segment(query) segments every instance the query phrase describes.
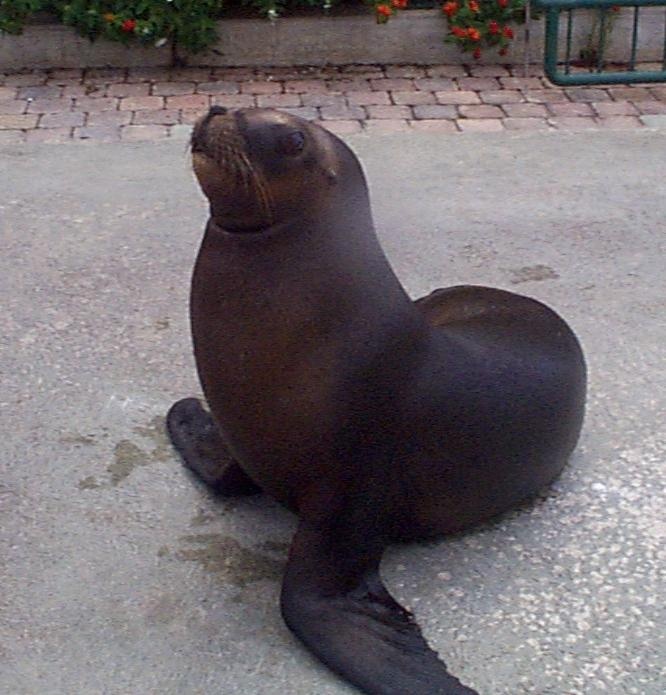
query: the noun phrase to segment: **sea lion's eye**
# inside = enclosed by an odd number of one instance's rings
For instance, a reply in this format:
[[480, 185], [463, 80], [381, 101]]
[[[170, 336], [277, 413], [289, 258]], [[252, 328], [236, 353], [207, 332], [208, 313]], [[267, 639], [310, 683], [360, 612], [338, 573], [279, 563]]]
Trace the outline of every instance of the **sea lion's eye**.
[[305, 135], [300, 131], [294, 131], [280, 137], [277, 144], [277, 149], [278, 153], [286, 155], [297, 155], [303, 150], [305, 143]]

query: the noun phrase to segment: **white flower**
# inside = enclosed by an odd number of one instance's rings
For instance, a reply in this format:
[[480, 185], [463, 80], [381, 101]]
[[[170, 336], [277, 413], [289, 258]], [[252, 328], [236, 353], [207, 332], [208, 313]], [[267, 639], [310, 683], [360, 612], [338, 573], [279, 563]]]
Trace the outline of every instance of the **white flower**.
[[167, 43], [168, 39], [166, 37], [162, 37], [155, 42], [155, 47], [159, 48], [163, 46]]
[[278, 13], [275, 8], [270, 8], [267, 13], [268, 19], [271, 21], [276, 21], [278, 17]]

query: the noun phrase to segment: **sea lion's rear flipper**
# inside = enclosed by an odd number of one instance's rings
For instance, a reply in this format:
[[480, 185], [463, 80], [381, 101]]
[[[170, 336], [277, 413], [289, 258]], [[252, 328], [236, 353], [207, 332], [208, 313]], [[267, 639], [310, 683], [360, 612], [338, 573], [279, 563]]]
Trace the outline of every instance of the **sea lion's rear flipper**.
[[[378, 573], [382, 548], [350, 548], [329, 530], [319, 529], [302, 520], [291, 549], [281, 596], [282, 614], [288, 626], [323, 663], [368, 695], [478, 695], [447, 672], [445, 665], [428, 646], [411, 614], [397, 603], [386, 590]], [[363, 534], [359, 531], [354, 540], [359, 541]]]
[[188, 468], [218, 493], [229, 496], [259, 493], [261, 489], [248, 477], [228, 452], [214, 421], [196, 398], [186, 398], [175, 403], [170, 409], [166, 418], [167, 431], [174, 446], [181, 456], [184, 464]]

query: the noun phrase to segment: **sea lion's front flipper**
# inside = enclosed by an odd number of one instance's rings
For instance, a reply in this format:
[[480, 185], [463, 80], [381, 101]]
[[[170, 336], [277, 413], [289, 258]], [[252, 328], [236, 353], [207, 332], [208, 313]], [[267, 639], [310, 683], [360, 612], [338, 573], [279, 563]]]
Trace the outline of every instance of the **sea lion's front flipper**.
[[[328, 529], [319, 528], [302, 520], [292, 546], [286, 570], [281, 599], [282, 614], [288, 626], [322, 662], [368, 695], [478, 695], [447, 672], [445, 665], [428, 646], [412, 616], [393, 599], [385, 588], [379, 575], [379, 563], [383, 549], [381, 545], [365, 548], [345, 546], [351, 539], [344, 540]], [[362, 543], [362, 534], [358, 533], [353, 540]]]
[[184, 464], [188, 468], [218, 493], [229, 496], [255, 494], [261, 489], [247, 476], [236, 461], [229, 454], [213, 419], [203, 408], [200, 402], [195, 398], [186, 398], [175, 403], [170, 409], [166, 418], [167, 430], [172, 443], [181, 456]]

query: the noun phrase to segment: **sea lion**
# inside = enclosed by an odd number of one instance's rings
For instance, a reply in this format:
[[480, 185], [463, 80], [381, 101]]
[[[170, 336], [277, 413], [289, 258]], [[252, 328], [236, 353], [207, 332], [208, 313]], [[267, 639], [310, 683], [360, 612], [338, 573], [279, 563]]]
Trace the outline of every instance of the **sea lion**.
[[391, 597], [378, 574], [382, 552], [390, 542], [421, 539], [458, 531], [494, 516], [531, 497], [559, 474], [578, 439], [584, 412], [586, 368], [578, 340], [563, 320], [540, 302], [502, 290], [473, 286], [445, 288], [412, 302], [390, 268], [374, 232], [366, 182], [358, 159], [342, 141], [316, 124], [268, 109], [227, 110], [215, 106], [195, 127], [191, 141], [195, 174], [210, 203], [210, 217], [193, 273], [190, 310], [196, 365], [212, 418], [194, 398], [173, 405], [167, 419], [170, 436], [186, 465], [224, 495], [265, 491], [297, 512], [301, 519], [287, 561], [280, 606], [287, 625], [319, 659], [360, 690], [371, 695], [470, 695], [475, 692], [453, 677], [424, 640], [412, 616]]

